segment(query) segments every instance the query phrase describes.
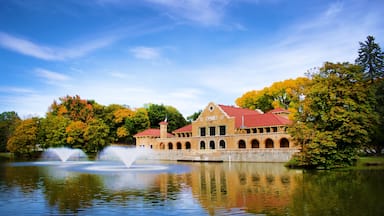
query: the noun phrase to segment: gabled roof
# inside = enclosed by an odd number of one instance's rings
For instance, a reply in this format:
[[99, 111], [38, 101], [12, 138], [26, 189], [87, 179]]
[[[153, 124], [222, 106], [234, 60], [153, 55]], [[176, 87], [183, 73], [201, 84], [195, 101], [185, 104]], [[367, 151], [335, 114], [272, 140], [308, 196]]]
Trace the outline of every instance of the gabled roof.
[[292, 123], [292, 121], [288, 119], [278, 115], [271, 113], [264, 113], [266, 114], [256, 115], [250, 115], [244, 116], [244, 124], [240, 118], [239, 122], [236, 118], [236, 127], [239, 128], [243, 126], [246, 127], [256, 127], [271, 126], [275, 126], [288, 125]]
[[242, 116], [245, 115], [259, 115], [262, 114], [257, 111], [244, 108], [241, 108], [233, 106], [222, 105], [218, 105], [228, 116], [237, 118]]
[[190, 125], [187, 125], [178, 129], [172, 132], [175, 133], [179, 133], [188, 132], [192, 132], [192, 124], [188, 124]]
[[[143, 131], [138, 133], [133, 137], [160, 137], [160, 129], [147, 129]], [[173, 135], [169, 133], [167, 135], [168, 138], [173, 137]]]
[[257, 111], [244, 108], [234, 107], [235, 106], [217, 105], [225, 112], [226, 112], [228, 116], [235, 118], [235, 128], [248, 127], [256, 127], [271, 126], [275, 126], [291, 124], [292, 122], [285, 118], [273, 113], [277, 113], [288, 112], [287, 110], [279, 108], [264, 114]]

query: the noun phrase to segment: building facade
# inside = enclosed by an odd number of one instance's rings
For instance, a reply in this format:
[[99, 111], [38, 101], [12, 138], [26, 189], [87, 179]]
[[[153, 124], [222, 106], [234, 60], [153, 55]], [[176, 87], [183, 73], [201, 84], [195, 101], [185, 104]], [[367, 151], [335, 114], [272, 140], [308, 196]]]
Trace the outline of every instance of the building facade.
[[291, 122], [288, 118], [288, 114], [287, 110], [281, 109], [276, 109], [266, 113], [256, 110], [252, 110], [224, 105], [220, 105], [210, 102], [201, 113], [197, 119], [190, 124], [176, 130], [171, 133], [167, 133], [167, 122], [160, 122], [160, 129], [148, 129], [135, 135], [137, 147], [152, 148], [158, 155], [159, 159], [182, 160], [180, 159], [201, 160], [243, 161], [271, 162], [283, 162], [288, 161], [293, 154], [298, 151], [298, 147], [292, 142], [291, 136], [287, 133], [287, 129]]

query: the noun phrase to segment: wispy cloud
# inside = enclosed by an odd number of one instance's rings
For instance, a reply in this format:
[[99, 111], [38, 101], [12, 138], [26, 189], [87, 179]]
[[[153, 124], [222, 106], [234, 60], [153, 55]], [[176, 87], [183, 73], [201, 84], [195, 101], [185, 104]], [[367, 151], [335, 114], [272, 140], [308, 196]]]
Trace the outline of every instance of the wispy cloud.
[[37, 68], [34, 70], [36, 73], [36, 75], [43, 78], [49, 82], [64, 81], [70, 80], [70, 77], [60, 73], [56, 72], [41, 68]]
[[143, 59], [148, 60], [155, 59], [159, 58], [161, 54], [160, 55], [160, 50], [156, 48], [148, 47], [140, 46], [142, 47], [135, 47], [131, 49], [130, 50], [130, 51], [135, 57], [139, 59]]
[[224, 10], [226, 6], [229, 2], [229, 0], [186, 0], [182, 1], [176, 0], [147, 0], [148, 2], [153, 3], [161, 7], [167, 11], [165, 13], [171, 17], [175, 17], [176, 19], [181, 18], [190, 21], [196, 22], [205, 25], [215, 25], [220, 24], [224, 14]]
[[52, 61], [71, 59], [84, 56], [96, 50], [107, 46], [111, 44], [118, 39], [114, 37], [108, 37], [92, 40], [89, 41], [80, 45], [73, 46], [69, 47], [63, 47], [49, 46], [36, 43], [30, 40], [19, 37], [2, 32], [0, 32], [0, 46], [6, 49], [25, 55], [34, 57], [40, 59]]

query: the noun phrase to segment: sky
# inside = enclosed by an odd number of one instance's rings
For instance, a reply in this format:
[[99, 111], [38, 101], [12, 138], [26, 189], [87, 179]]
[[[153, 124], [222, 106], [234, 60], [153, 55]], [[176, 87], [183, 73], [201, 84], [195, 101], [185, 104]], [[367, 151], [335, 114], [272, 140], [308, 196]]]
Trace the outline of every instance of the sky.
[[186, 117], [205, 108], [209, 102], [227, 105], [235, 105], [235, 100], [248, 91], [261, 89], [275, 82], [302, 76], [309, 70], [322, 66], [324, 62], [355, 62], [360, 42], [365, 41], [368, 35], [374, 36], [377, 43], [384, 49], [384, 1], [380, 0], [168, 0], [32, 0], [0, 0], [0, 112], [15, 111], [23, 118], [34, 116], [44, 117], [50, 105], [61, 97], [78, 95], [84, 99], [91, 99], [102, 105], [119, 104], [135, 108], [142, 107], [149, 103], [169, 105], [174, 107]]

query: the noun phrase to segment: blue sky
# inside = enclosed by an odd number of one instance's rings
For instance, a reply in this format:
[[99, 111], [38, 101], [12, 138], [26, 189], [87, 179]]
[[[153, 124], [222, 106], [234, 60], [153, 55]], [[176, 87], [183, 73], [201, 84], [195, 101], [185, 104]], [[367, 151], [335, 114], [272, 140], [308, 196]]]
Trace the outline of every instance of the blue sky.
[[0, 112], [15, 111], [22, 117], [35, 116], [44, 116], [52, 101], [66, 95], [78, 95], [86, 99], [92, 99], [103, 105], [124, 104], [133, 107], [141, 107], [148, 103], [154, 103], [174, 106], [186, 117], [203, 108], [211, 101], [219, 104], [234, 105], [237, 98], [247, 91], [261, 89], [277, 81], [303, 76], [308, 69], [321, 66], [325, 61], [337, 62], [352, 61], [357, 57], [358, 41], [365, 41], [367, 35], [373, 35], [382, 48], [384, 43], [384, 1], [378, 0], [302, 0], [131, 0], [35, 0], [31, 1], [17, 0], [0, 0]]

